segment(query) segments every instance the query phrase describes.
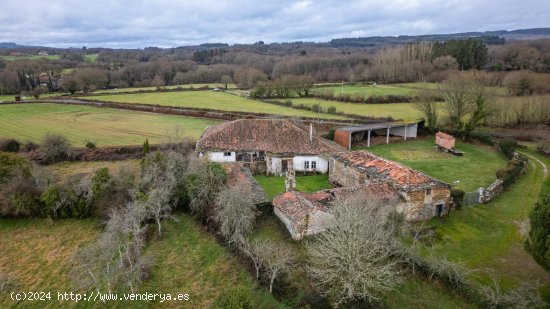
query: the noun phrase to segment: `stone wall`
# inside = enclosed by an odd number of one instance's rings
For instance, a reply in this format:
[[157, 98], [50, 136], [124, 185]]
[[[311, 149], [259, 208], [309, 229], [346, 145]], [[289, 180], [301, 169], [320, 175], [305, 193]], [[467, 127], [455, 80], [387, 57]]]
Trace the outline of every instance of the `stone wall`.
[[436, 206], [442, 204], [443, 206], [441, 216], [445, 216], [449, 213], [450, 195], [450, 188], [433, 188], [432, 193], [430, 198], [426, 198], [426, 191], [424, 190], [410, 192], [406, 194], [407, 203], [404, 212], [406, 220], [411, 221], [418, 221], [427, 220], [437, 216], [437, 211]]
[[479, 196], [478, 203], [483, 204], [488, 203], [499, 195], [504, 191], [503, 180], [497, 178], [491, 185], [486, 188], [482, 188], [484, 187], [478, 189]]

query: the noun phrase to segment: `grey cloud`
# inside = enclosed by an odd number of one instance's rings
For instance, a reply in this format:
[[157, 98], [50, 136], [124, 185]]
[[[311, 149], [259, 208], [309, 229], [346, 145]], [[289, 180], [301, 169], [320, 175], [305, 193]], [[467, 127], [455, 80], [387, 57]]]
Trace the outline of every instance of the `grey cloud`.
[[455, 0], [388, 0], [382, 1], [364, 0], [340, 1], [334, 0], [262, 1], [240, 0], [226, 1], [204, 0], [144, 0], [140, 1], [112, 0], [79, 1], [75, 0], [28, 0], [19, 2], [0, 0], [0, 41], [57, 46], [98, 46], [121, 47], [170, 46], [195, 44], [207, 42], [250, 43], [260, 40], [268, 42], [295, 41], [326, 41], [333, 38], [380, 35], [420, 34], [511, 29], [549, 26], [550, 10], [546, 9], [546, 0], [503, 1]]

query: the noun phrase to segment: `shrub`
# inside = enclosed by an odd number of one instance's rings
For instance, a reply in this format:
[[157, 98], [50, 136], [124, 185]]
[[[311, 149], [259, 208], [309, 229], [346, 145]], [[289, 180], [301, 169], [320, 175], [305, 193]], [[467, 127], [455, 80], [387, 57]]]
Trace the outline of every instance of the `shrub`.
[[30, 141], [28, 141], [28, 142], [24, 144], [22, 148], [24, 150], [22, 151], [28, 152], [33, 151], [39, 148], [39, 145], [37, 143]]
[[49, 134], [44, 137], [40, 146], [39, 150], [43, 157], [46, 162], [52, 163], [58, 160], [68, 158], [70, 154], [70, 144], [66, 137], [59, 135], [51, 135]]
[[89, 178], [77, 178], [81, 175], [70, 177], [62, 186], [50, 186], [44, 191], [40, 197], [40, 201], [44, 204], [42, 215], [47, 217], [63, 219], [64, 218], [83, 218], [91, 215], [91, 208], [90, 187]]
[[85, 147], [89, 149], [94, 149], [96, 148], [96, 144], [94, 142], [90, 141], [88, 141], [87, 143], [86, 141]]
[[508, 188], [512, 184], [514, 183], [517, 178], [521, 175], [527, 163], [527, 160], [523, 158], [519, 159], [513, 160], [508, 161], [506, 168], [501, 169], [496, 172], [496, 178], [503, 180], [503, 184], [504, 188]]
[[509, 139], [505, 139], [501, 141], [500, 141], [498, 145], [498, 149], [509, 159], [513, 159], [513, 154], [516, 149], [518, 146], [517, 142], [513, 140]]
[[290, 100], [285, 100], [283, 103], [283, 105], [289, 107], [293, 105], [292, 101]]
[[330, 106], [329, 108], [328, 106], [327, 112], [330, 114], [336, 114], [336, 107], [332, 106]]
[[7, 153], [0, 153], [0, 185], [6, 183], [12, 178], [18, 176], [22, 178], [26, 178], [30, 177], [31, 173], [31, 166], [29, 161], [22, 157], [13, 154]]
[[38, 200], [40, 193], [35, 184], [31, 181], [27, 179], [16, 179], [18, 180], [12, 181], [0, 191], [0, 215], [12, 217], [21, 217], [34, 216], [38, 214], [39, 207]]
[[492, 140], [494, 139], [489, 135], [485, 133], [479, 132], [470, 132], [468, 137], [472, 140], [476, 140], [484, 144], [491, 146], [492, 146], [496, 143]]
[[541, 153], [545, 155], [550, 155], [550, 141], [546, 141], [542, 142], [539, 142], [537, 145], [537, 150]]
[[462, 205], [462, 203], [465, 193], [464, 191], [457, 189], [452, 189], [451, 192], [451, 197], [454, 209], [460, 209]]
[[550, 195], [547, 195], [540, 200], [529, 214], [530, 224], [531, 227], [529, 232], [529, 236], [525, 244], [526, 249], [541, 266], [546, 270], [550, 270]]
[[21, 146], [19, 142], [17, 140], [13, 139], [8, 139], [6, 140], [1, 140], [0, 143], [0, 151], [9, 152], [17, 152], [20, 150]]
[[322, 137], [326, 139], [331, 140], [331, 141], [334, 140], [335, 129], [333, 128], [331, 128], [325, 135], [324, 133]]
[[244, 309], [253, 308], [251, 298], [250, 292], [242, 288], [238, 288], [222, 293], [217, 300], [213, 304], [212, 308], [219, 309]]

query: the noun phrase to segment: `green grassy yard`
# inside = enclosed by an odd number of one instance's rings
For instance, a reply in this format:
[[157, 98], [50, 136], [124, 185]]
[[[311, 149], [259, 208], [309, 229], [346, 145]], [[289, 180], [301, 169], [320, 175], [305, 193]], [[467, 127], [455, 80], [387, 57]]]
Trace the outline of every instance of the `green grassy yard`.
[[[101, 101], [128, 103], [153, 104], [168, 106], [199, 108], [227, 111], [262, 113], [277, 115], [310, 117], [317, 118], [317, 113], [304, 110], [299, 110], [248, 99], [241, 97], [224, 93], [211, 91], [184, 91], [180, 92], [167, 92], [126, 94], [93, 96], [88, 98]], [[324, 119], [329, 118], [341, 119], [344, 117], [322, 114], [319, 116]]]
[[[330, 188], [328, 180], [328, 174], [320, 174], [316, 175], [297, 175], [296, 180], [297, 190], [310, 193], [318, 191], [324, 189]], [[254, 177], [262, 187], [270, 199], [285, 192], [284, 177], [271, 176], [259, 175], [255, 175]]]
[[506, 161], [505, 157], [493, 149], [485, 146], [477, 146], [470, 144], [457, 141], [456, 148], [465, 152], [464, 156], [460, 157], [447, 153], [437, 151], [434, 146], [435, 142], [435, 137], [385, 145], [378, 145], [367, 148], [362, 148], [388, 159], [396, 161], [404, 164], [448, 183], [459, 182], [454, 185], [455, 188], [463, 190], [467, 192], [474, 191], [483, 186], [487, 186], [493, 182], [496, 178], [495, 174], [498, 169], [502, 168], [506, 165]]
[[133, 111], [82, 106], [47, 104], [18, 104], [0, 106], [0, 137], [17, 139], [21, 141], [33, 141], [38, 142], [47, 133], [65, 135], [76, 147], [83, 147], [87, 140], [96, 142], [98, 147], [122, 145], [140, 145], [147, 138], [150, 143], [166, 143], [169, 136], [174, 136], [176, 128], [182, 129], [179, 136], [193, 139], [197, 139], [206, 127], [221, 122], [215, 120], [167, 115], [163, 115]]
[[[540, 164], [534, 162], [529, 164], [529, 171], [523, 176], [507, 191], [488, 204], [467, 207], [451, 213], [449, 217], [442, 221], [433, 221], [429, 224], [436, 227], [441, 239], [437, 241], [434, 247], [436, 254], [447, 257], [452, 260], [462, 262], [471, 268], [480, 269], [493, 269], [500, 276], [505, 287], [515, 286], [522, 281], [538, 282], [543, 285], [542, 290], [546, 301], [550, 303], [550, 274], [542, 269], [523, 248], [528, 226], [528, 214], [540, 196], [541, 192], [548, 190], [550, 185], [549, 178], [544, 176], [543, 170]], [[473, 277], [482, 282], [488, 282], [488, 273], [480, 271], [473, 274]], [[537, 154], [533, 150], [523, 151], [536, 157], [550, 167], [550, 159]]]
[[337, 112], [342, 112], [348, 114], [357, 115], [367, 117], [391, 117], [395, 119], [408, 120], [417, 120], [423, 117], [421, 112], [415, 108], [414, 103], [402, 103], [380, 104], [365, 104], [349, 103], [334, 101], [323, 100], [312, 98], [293, 98], [291, 100], [294, 105], [298, 105], [303, 104], [311, 106], [320, 104], [321, 108], [325, 110], [332, 106], [335, 107]]

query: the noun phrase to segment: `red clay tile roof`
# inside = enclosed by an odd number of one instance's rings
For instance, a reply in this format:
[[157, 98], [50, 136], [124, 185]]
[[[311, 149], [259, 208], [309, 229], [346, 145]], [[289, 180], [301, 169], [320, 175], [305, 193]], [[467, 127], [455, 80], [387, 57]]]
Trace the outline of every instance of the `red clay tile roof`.
[[273, 206], [284, 214], [292, 221], [296, 223], [304, 218], [308, 215], [314, 210], [324, 211], [328, 211], [328, 208], [325, 207], [317, 201], [313, 199], [308, 198], [308, 194], [303, 193], [298, 191], [289, 191], [291, 192], [286, 192], [274, 198], [272, 202]]
[[363, 172], [371, 171], [391, 181], [404, 189], [407, 189], [411, 187], [424, 187], [447, 186], [449, 185], [413, 169], [400, 164], [396, 162], [379, 157], [367, 151], [353, 151], [351, 152], [345, 152], [334, 155], [332, 157], [347, 164]]
[[388, 184], [382, 183], [371, 183], [365, 185], [353, 187], [339, 187], [331, 189], [325, 190], [326, 192], [330, 194], [335, 198], [342, 195], [348, 195], [352, 193], [359, 192], [363, 194], [370, 199], [374, 199], [378, 200], [382, 202], [389, 203], [393, 201], [398, 200], [399, 196], [397, 192], [393, 187]]
[[314, 132], [312, 142], [309, 141], [309, 128], [287, 119], [242, 119], [223, 123], [206, 129], [197, 143], [197, 151], [203, 151], [207, 150], [214, 151], [262, 151], [273, 154], [282, 155], [286, 154], [303, 155], [307, 155], [330, 154], [339, 152], [345, 149], [331, 141], [325, 139], [321, 137]]
[[268, 198], [266, 193], [253, 176], [249, 169], [247, 168], [236, 166], [232, 164], [230, 165], [223, 165], [228, 175], [228, 184], [231, 186], [239, 185], [243, 185], [250, 186], [252, 196], [255, 204], [260, 204], [269, 202], [269, 198]]

